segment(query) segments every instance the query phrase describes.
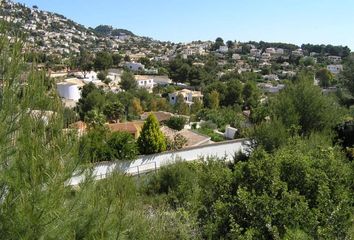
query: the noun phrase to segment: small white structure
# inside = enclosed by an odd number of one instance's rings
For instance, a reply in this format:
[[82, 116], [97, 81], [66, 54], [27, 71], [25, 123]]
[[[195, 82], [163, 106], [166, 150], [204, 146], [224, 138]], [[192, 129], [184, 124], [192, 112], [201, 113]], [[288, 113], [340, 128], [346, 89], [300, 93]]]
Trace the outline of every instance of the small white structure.
[[235, 134], [238, 132], [238, 129], [234, 128], [229, 125], [228, 124], [225, 128], [224, 138], [225, 137], [227, 139], [233, 139], [235, 138]]
[[146, 68], [145, 67], [143, 64], [135, 62], [127, 62], [126, 65], [127, 68], [133, 71], [142, 71]]
[[169, 101], [172, 105], [176, 104], [177, 98], [180, 95], [184, 96], [183, 97], [184, 102], [188, 104], [188, 105], [192, 105], [194, 102], [194, 101], [198, 99], [198, 100], [202, 101], [203, 97], [203, 96], [200, 91], [194, 91], [186, 89], [182, 89], [184, 90], [177, 91], [169, 94]]
[[66, 100], [72, 100], [76, 102], [81, 98], [81, 89], [84, 85], [84, 83], [78, 79], [74, 78], [72, 79], [66, 79], [65, 81], [57, 83], [57, 91], [60, 97], [65, 99]]
[[327, 70], [329, 70], [332, 74], [336, 75], [340, 73], [343, 69], [343, 66], [339, 64], [335, 65], [329, 65], [327, 66]]

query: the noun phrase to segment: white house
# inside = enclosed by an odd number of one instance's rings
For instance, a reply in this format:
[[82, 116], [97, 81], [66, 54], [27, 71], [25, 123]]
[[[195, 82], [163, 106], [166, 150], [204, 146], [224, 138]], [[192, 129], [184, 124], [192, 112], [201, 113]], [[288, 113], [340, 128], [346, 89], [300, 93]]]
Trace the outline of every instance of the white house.
[[227, 46], [220, 46], [218, 50], [220, 53], [227, 53], [229, 49], [228, 48]]
[[250, 50], [250, 55], [256, 57], [260, 57], [261, 55], [261, 53], [262, 51], [258, 49], [254, 48]]
[[241, 58], [240, 54], [233, 53], [235, 54], [232, 55], [232, 59], [235, 60], [241, 60]]
[[292, 55], [297, 56], [303, 56], [304, 54], [303, 55], [303, 51], [300, 47], [299, 49], [292, 51]]
[[112, 82], [117, 84], [120, 83], [121, 79], [121, 74], [112, 72], [109, 72], [107, 76], [107, 78], [109, 78]]
[[145, 75], [136, 75], [135, 78], [136, 82], [137, 81], [139, 89], [140, 88], [144, 88], [148, 90], [148, 91], [152, 91], [152, 90], [154, 86], [154, 79], [152, 77]]
[[161, 85], [163, 86], [168, 85], [172, 83], [172, 81], [168, 76], [158, 75], [135, 75], [135, 78], [138, 79], [152, 79], [154, 85]]
[[327, 68], [331, 73], [336, 75], [340, 73], [343, 69], [343, 66], [339, 64], [335, 65], [328, 65]]
[[275, 54], [276, 52], [275, 48], [266, 48], [265, 52], [271, 54]]
[[70, 79], [66, 79], [65, 81], [57, 83], [57, 91], [60, 97], [66, 100], [72, 100], [76, 102], [81, 98], [81, 90], [84, 85], [84, 83], [78, 79], [74, 78]]
[[184, 90], [177, 91], [169, 94], [169, 101], [172, 105], [176, 104], [177, 98], [180, 95], [184, 96], [183, 97], [184, 102], [188, 104], [189, 105], [191, 105], [195, 102], [193, 101], [198, 99], [198, 100], [202, 101], [203, 97], [203, 96], [200, 91], [194, 91], [186, 89], [182, 89]]
[[342, 60], [340, 56], [328, 56], [328, 60], [332, 63], [337, 64], [341, 63]]
[[94, 71], [89, 71], [91, 72], [85, 72], [84, 75], [84, 80], [87, 81], [94, 81], [98, 80], [97, 75], [98, 74]]
[[285, 49], [279, 48], [276, 49], [276, 54], [279, 55], [284, 55], [285, 51], [283, 50]]
[[143, 64], [135, 62], [127, 62], [126, 65], [127, 68], [133, 71], [142, 71], [146, 68], [145, 67]]
[[265, 80], [275, 81], [279, 81], [279, 77], [275, 74], [271, 74], [267, 75], [264, 75], [263, 78]]

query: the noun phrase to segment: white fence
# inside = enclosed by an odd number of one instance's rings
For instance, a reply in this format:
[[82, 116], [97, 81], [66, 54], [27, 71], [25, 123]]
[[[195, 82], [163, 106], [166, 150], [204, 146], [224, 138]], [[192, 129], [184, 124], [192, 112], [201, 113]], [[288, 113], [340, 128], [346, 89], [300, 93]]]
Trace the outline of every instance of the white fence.
[[[155, 171], [165, 165], [176, 163], [176, 160], [187, 161], [193, 161], [202, 158], [210, 157], [223, 158], [227, 160], [232, 160], [235, 154], [240, 151], [245, 152], [247, 148], [248, 139], [237, 139], [239, 140], [234, 140], [195, 147], [193, 147], [176, 151], [166, 152], [157, 154], [140, 156], [138, 159], [126, 162], [105, 162], [97, 164], [94, 168], [92, 174], [93, 178], [97, 180], [103, 179], [113, 172], [118, 171], [132, 175], [137, 175], [151, 171]], [[75, 186], [84, 180], [84, 175], [78, 175], [80, 176], [75, 176], [69, 181], [69, 185]]]

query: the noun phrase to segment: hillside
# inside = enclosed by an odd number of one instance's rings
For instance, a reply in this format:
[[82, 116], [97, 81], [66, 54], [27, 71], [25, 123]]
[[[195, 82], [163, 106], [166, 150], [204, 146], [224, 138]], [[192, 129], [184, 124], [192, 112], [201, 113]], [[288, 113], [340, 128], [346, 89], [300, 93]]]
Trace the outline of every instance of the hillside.
[[117, 51], [119, 46], [129, 45], [131, 42], [138, 43], [140, 42], [153, 41], [148, 38], [140, 37], [125, 29], [115, 29], [109, 26], [101, 25], [94, 29], [88, 28], [69, 19], [59, 14], [46, 11], [39, 10], [37, 6], [29, 7], [22, 4], [6, 0], [0, 1], [0, 21], [5, 21], [17, 32], [24, 33], [28, 47], [35, 48], [48, 54], [59, 54], [64, 55], [74, 53], [79, 53], [81, 48], [87, 49], [96, 52], [103, 50]]

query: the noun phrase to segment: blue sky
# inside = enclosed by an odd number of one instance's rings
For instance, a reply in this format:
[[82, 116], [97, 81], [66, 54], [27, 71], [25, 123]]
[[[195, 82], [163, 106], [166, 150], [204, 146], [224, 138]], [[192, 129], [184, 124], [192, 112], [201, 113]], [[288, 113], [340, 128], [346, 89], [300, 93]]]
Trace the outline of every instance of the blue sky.
[[178, 42], [186, 42], [194, 40], [213, 40], [219, 36], [226, 40], [249, 41], [247, 40], [261, 41], [287, 42], [298, 44], [304, 43], [346, 45], [354, 50], [354, 0], [348, 0], [216, 0], [17, 0], [30, 6], [37, 5], [40, 9], [59, 13], [73, 20], [86, 26], [94, 27], [100, 24], [112, 25], [114, 27], [128, 29], [139, 35], [151, 37], [160, 40], [168, 40]]

